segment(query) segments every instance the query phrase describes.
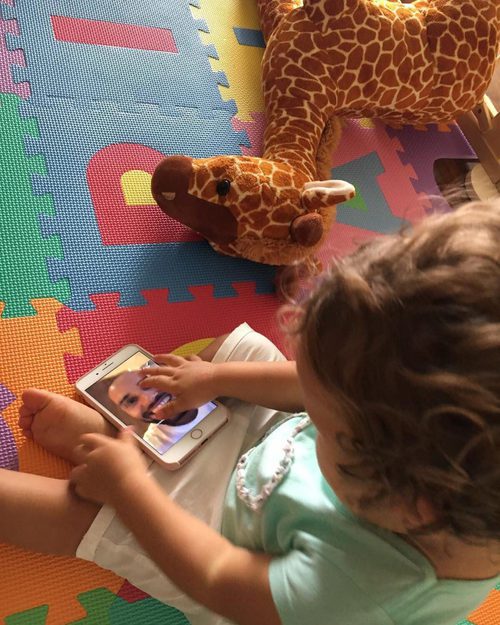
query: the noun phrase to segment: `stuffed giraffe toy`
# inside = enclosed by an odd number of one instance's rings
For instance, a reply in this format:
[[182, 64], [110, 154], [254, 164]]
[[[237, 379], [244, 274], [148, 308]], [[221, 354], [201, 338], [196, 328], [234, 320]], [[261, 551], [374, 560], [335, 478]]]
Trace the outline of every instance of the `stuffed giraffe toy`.
[[263, 87], [267, 122], [262, 157], [224, 156], [196, 159], [185, 156], [169, 156], [158, 165], [152, 180], [152, 191], [156, 201], [165, 213], [200, 233], [218, 252], [274, 265], [289, 265], [312, 258], [326, 236], [335, 214], [335, 205], [354, 196], [354, 188], [347, 182], [328, 179], [331, 154], [340, 136], [340, 116], [376, 117], [393, 124], [420, 124], [451, 121], [460, 113], [471, 109], [480, 101], [491, 79], [498, 49], [500, 0], [418, 0], [411, 4], [371, 0], [257, 0], [262, 30], [267, 44], [263, 59]]

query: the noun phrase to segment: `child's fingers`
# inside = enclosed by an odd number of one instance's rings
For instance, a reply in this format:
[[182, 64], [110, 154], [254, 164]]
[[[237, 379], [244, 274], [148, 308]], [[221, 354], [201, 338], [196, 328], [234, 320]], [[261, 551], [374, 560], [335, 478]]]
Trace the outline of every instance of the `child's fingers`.
[[198, 404], [195, 404], [187, 398], [180, 397], [176, 397], [167, 403], [159, 412], [160, 415], [166, 419], [170, 419], [175, 416], [188, 411], [198, 408]]
[[168, 365], [177, 366], [186, 360], [182, 357], [174, 354], [160, 354], [155, 356], [154, 354], [153, 359], [160, 364], [164, 364]]
[[87, 469], [87, 465], [83, 464], [79, 464], [78, 466], [73, 467], [73, 468], [70, 473], [69, 478], [69, 482], [74, 486], [78, 484], [83, 474], [86, 470]]
[[87, 458], [90, 451], [84, 444], [80, 443], [74, 447], [72, 456], [74, 461], [77, 465], [83, 464]]
[[171, 392], [172, 386], [172, 381], [167, 377], [163, 375], [157, 376], [153, 375], [146, 378], [142, 379], [139, 384], [141, 388], [154, 388], [161, 391]]
[[129, 426], [119, 431], [118, 435], [118, 439], [126, 443], [126, 444], [130, 444], [134, 446], [136, 445], [136, 441], [133, 432], [133, 426]]
[[79, 466], [79, 465], [83, 464], [87, 456], [87, 452], [84, 447], [85, 446], [78, 444], [80, 445], [76, 445], [73, 449], [72, 456], [72, 461], [75, 465]]
[[180, 413], [192, 408], [192, 406], [187, 404], [181, 400], [177, 399], [171, 399], [160, 411], [160, 415], [165, 418], [170, 418]]
[[140, 370], [139, 369], [139, 373], [144, 376], [155, 375], [171, 375], [175, 368], [164, 366], [152, 366], [150, 367], [145, 367]]
[[79, 440], [80, 444], [89, 452], [113, 440], [109, 437], [102, 434], [94, 433], [86, 433], [81, 436]]

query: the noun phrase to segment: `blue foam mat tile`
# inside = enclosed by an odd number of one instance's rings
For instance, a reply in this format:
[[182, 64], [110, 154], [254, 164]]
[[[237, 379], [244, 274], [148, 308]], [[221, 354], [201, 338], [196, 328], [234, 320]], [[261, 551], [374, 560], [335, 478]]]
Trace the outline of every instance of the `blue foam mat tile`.
[[[200, 39], [199, 30], [208, 30], [203, 21], [195, 19], [191, 12], [192, 3], [187, 0], [164, 1], [154, 0], [147, 3], [138, 3], [131, 0], [110, 0], [100, 3], [77, 3], [72, 0], [16, 0], [15, 6], [2, 5], [1, 12], [5, 19], [16, 19], [21, 34], [5, 37], [9, 49], [23, 48], [27, 61], [27, 67], [12, 67], [15, 82], [30, 81], [32, 101], [50, 106], [54, 98], [65, 98], [79, 102], [91, 100], [116, 102], [123, 106], [138, 103], [146, 103], [158, 105], [164, 113], [174, 114], [176, 107], [190, 106], [195, 102], [199, 103], [200, 116], [217, 109], [234, 114], [235, 102], [224, 102], [218, 88], [222, 76], [211, 71], [209, 54], [213, 54], [213, 48], [205, 46]], [[59, 41], [55, 37], [51, 16], [116, 24], [168, 29], [172, 33], [177, 52], [135, 49], [113, 45], [92, 45], [75, 41]]]

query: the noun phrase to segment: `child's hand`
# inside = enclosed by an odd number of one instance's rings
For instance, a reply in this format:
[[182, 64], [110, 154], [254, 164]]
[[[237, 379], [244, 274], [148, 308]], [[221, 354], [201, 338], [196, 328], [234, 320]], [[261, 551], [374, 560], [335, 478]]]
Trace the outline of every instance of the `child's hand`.
[[98, 434], [86, 434], [81, 437], [80, 444], [75, 450], [75, 455], [79, 463], [72, 471], [70, 477], [70, 482], [74, 487], [77, 494], [83, 498], [99, 503], [105, 503], [113, 505], [116, 500], [124, 495], [131, 484], [137, 484], [137, 479], [140, 475], [147, 479], [147, 465], [143, 456], [136, 445], [132, 433], [127, 429], [118, 434], [117, 439]]
[[161, 410], [161, 414], [168, 418], [186, 410], [196, 408], [205, 403], [214, 399], [218, 395], [215, 383], [215, 363], [204, 361], [195, 354], [184, 358], [173, 354], [156, 355], [154, 358], [161, 366], [146, 367], [140, 370], [146, 377], [139, 383], [142, 388], [153, 388], [170, 393], [174, 398]]

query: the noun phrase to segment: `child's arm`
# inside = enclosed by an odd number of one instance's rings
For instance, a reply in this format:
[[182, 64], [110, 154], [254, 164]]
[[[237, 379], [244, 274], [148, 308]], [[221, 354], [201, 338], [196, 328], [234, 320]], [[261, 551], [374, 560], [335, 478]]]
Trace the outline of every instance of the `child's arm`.
[[73, 470], [71, 480], [79, 496], [113, 506], [124, 523], [132, 532], [138, 541], [163, 572], [185, 593], [208, 608], [241, 625], [261, 623], [267, 625], [280, 625], [280, 620], [272, 598], [268, 575], [270, 556], [237, 547], [204, 523], [191, 515], [167, 497], [155, 481], [148, 476], [143, 458], [129, 433], [123, 431], [117, 440], [94, 434], [84, 435], [80, 449], [80, 465]]
[[157, 388], [168, 392], [176, 397], [175, 402], [170, 402], [162, 412], [168, 417], [174, 414], [200, 405], [217, 397], [224, 396], [233, 397], [254, 404], [286, 412], [297, 412], [303, 410], [303, 401], [297, 374], [295, 361], [250, 361], [240, 362], [232, 361], [217, 363], [204, 361], [194, 356], [186, 358], [170, 354], [154, 357], [162, 365], [158, 367], [148, 367], [141, 370], [146, 376], [140, 384], [145, 388]]

